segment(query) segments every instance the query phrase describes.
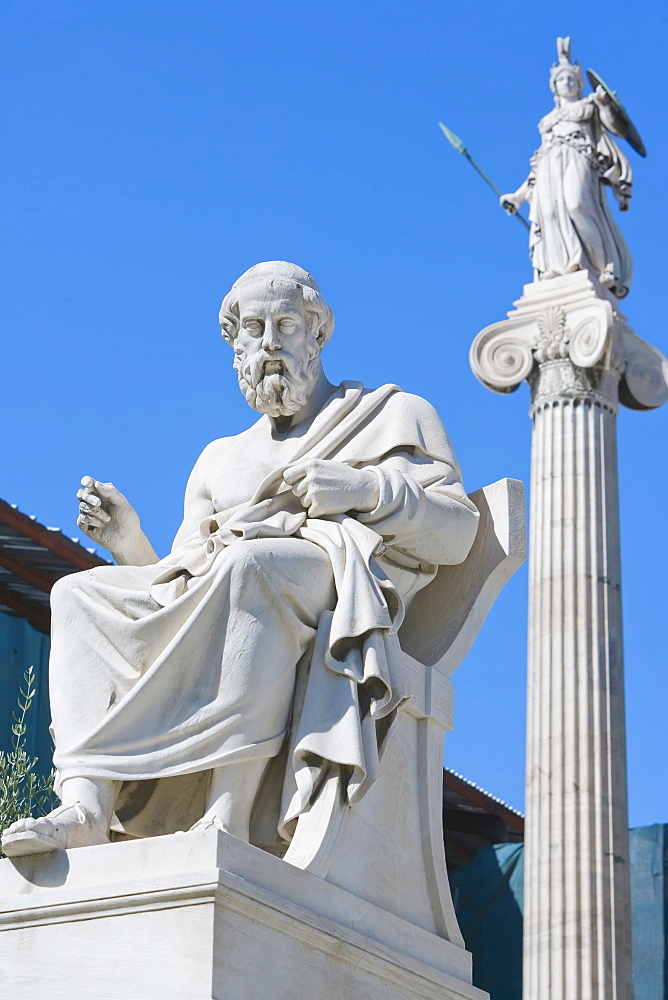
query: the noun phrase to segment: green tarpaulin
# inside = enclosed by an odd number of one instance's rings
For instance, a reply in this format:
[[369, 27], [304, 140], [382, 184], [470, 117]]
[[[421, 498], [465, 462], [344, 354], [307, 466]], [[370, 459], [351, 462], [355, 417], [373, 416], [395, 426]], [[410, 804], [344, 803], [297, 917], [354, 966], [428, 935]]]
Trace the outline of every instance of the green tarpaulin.
[[[502, 844], [482, 849], [468, 866], [451, 874], [450, 879], [456, 911], [466, 945], [473, 955], [473, 984], [491, 993], [491, 1000], [522, 1000], [521, 968], [523, 881], [523, 844]], [[668, 1000], [668, 953], [667, 944], [668, 922], [668, 825], [659, 824], [630, 830], [634, 1000]]]

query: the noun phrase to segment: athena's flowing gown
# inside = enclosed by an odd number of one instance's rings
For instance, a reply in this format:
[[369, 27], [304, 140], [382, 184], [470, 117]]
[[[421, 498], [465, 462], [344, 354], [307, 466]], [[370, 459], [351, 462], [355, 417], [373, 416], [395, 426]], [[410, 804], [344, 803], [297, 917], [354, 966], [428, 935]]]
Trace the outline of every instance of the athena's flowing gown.
[[610, 106], [601, 106], [590, 96], [571, 102], [564, 102], [549, 113], [538, 123], [543, 142], [532, 159], [529, 187], [531, 229], [530, 250], [533, 265], [542, 279], [565, 274], [582, 268], [589, 269], [620, 298], [627, 294], [631, 284], [633, 265], [628, 248], [612, 216], [603, 187], [611, 186], [616, 196], [630, 190], [632, 175], [630, 164], [609, 136], [606, 129], [617, 133], [620, 124]]

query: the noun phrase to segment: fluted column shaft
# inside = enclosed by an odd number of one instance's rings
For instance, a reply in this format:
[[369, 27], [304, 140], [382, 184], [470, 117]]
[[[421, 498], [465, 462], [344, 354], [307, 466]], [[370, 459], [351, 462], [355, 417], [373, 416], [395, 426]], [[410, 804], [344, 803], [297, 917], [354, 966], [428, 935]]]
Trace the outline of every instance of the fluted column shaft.
[[621, 593], [616, 438], [616, 408], [619, 372], [577, 368], [568, 357], [537, 364], [532, 376], [533, 416], [529, 594], [527, 777], [524, 930], [524, 1000], [632, 1000]]

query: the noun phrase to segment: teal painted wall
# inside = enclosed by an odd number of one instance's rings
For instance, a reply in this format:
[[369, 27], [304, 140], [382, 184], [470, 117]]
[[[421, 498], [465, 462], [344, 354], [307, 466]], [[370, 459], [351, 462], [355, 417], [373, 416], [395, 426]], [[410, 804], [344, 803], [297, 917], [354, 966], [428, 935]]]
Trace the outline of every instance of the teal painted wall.
[[0, 613], [0, 750], [9, 750], [11, 746], [12, 713], [16, 712], [20, 686], [23, 686], [23, 673], [30, 665], [34, 667], [36, 682], [36, 697], [26, 718], [28, 726], [26, 748], [28, 753], [39, 758], [38, 771], [48, 774], [51, 769], [52, 757], [52, 741], [48, 730], [50, 719], [48, 688], [48, 661], [50, 644], [49, 637], [34, 629], [24, 619]]
[[651, 826], [634, 829], [630, 831], [631, 894], [633, 926], [634, 1000], [668, 1000], [668, 954], [666, 929], [668, 925], [668, 825], [656, 824]]
[[466, 867], [450, 874], [450, 882], [457, 918], [468, 949], [473, 954], [473, 983], [490, 993], [492, 1000], [521, 1000], [522, 986], [522, 964], [523, 844], [499, 844], [481, 850]]

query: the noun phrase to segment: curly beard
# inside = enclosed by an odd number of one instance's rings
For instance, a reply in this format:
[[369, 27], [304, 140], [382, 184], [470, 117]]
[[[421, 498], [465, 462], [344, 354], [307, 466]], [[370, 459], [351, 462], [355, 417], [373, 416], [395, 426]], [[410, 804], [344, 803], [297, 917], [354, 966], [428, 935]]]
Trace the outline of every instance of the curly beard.
[[[313, 390], [318, 375], [319, 347], [314, 339], [313, 348], [300, 357], [295, 359], [292, 367], [288, 367], [283, 359], [275, 360], [260, 351], [253, 355], [241, 352], [235, 356], [234, 367], [237, 372], [240, 389], [249, 405], [253, 408], [274, 418], [292, 416], [305, 406]], [[265, 364], [272, 363], [280, 367], [279, 371], [264, 374]]]

